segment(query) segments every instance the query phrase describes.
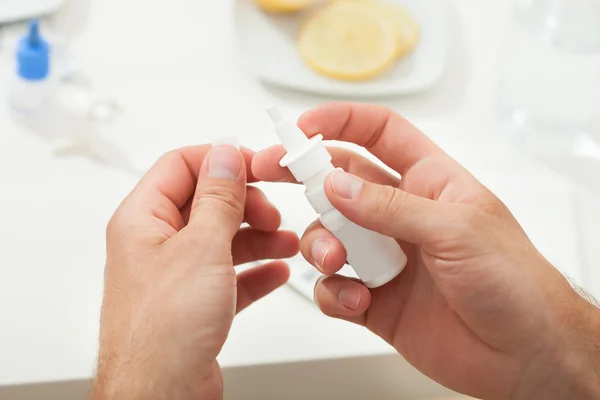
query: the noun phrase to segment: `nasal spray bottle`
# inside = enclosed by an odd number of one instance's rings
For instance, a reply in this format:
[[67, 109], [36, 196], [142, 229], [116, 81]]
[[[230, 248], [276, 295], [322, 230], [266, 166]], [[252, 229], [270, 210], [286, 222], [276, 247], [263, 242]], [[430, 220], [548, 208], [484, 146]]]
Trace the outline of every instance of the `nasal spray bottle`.
[[46, 108], [53, 95], [54, 86], [50, 77], [50, 45], [40, 34], [38, 21], [32, 21], [26, 36], [19, 40], [16, 55], [16, 76], [12, 85], [9, 100], [10, 106], [16, 115], [32, 122], [31, 119], [36, 117], [39, 112]]
[[395, 239], [368, 230], [352, 222], [343, 216], [329, 201], [324, 190], [324, 184], [326, 177], [336, 169], [331, 162], [332, 158], [323, 143], [323, 135], [317, 135], [309, 140], [305, 135], [295, 124], [285, 120], [277, 107], [270, 107], [267, 112], [275, 125], [276, 132], [287, 153], [281, 161], [280, 165], [289, 169], [298, 182], [302, 182], [306, 188], [305, 194], [313, 209], [319, 214], [322, 225], [341, 241], [347, 251], [347, 261], [368, 288], [376, 288], [384, 285], [392, 280], [402, 272], [407, 262], [407, 257]]

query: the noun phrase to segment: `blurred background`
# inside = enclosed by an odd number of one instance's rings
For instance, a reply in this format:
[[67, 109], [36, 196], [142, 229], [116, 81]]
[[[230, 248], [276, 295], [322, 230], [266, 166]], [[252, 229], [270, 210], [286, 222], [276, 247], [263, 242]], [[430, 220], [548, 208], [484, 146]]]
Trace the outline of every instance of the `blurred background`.
[[[600, 0], [342, 0], [335, 3], [313, 0], [154, 0], [0, 0], [0, 177], [3, 186], [0, 207], [0, 399], [84, 399], [94, 372], [103, 279], [105, 226], [112, 213], [140, 177], [162, 153], [177, 147], [209, 142], [221, 136], [237, 136], [243, 145], [259, 150], [277, 141], [263, 108], [276, 103], [293, 119], [308, 109], [330, 100], [368, 101], [388, 106], [413, 122], [499, 196], [508, 205], [543, 254], [568, 277], [596, 296], [600, 295], [600, 211], [598, 205], [600, 171]], [[316, 273], [301, 259], [293, 259], [291, 283], [238, 317], [219, 361], [225, 369], [226, 399], [442, 399], [453, 394], [417, 373], [388, 347], [363, 329], [323, 317], [310, 300]], [[302, 231], [315, 217], [298, 187], [262, 185], [282, 211], [285, 228]], [[31, 45], [40, 50], [33, 61], [24, 58], [23, 52]], [[39, 19], [39, 28], [28, 23]]]

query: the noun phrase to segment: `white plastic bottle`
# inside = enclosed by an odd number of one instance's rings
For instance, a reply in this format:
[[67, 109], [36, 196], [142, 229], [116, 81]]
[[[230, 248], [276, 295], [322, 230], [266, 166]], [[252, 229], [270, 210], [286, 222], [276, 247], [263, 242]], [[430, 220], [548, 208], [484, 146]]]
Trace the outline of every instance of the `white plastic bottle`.
[[31, 128], [38, 129], [43, 129], [46, 124], [45, 117], [50, 103], [54, 94], [55, 88], [50, 75], [50, 45], [40, 34], [38, 21], [31, 21], [28, 34], [19, 41], [16, 54], [16, 75], [11, 86], [9, 96], [9, 102], [13, 115]]
[[351, 222], [335, 209], [326, 196], [324, 188], [324, 182], [327, 176], [336, 169], [331, 162], [332, 158], [322, 142], [322, 135], [318, 135], [310, 139], [293, 123], [285, 121], [277, 107], [271, 107], [267, 111], [275, 125], [276, 131], [287, 153], [281, 161], [281, 167], [287, 167], [298, 181], [303, 183], [306, 187], [305, 195], [315, 211], [321, 215], [320, 219], [323, 226], [339, 239], [346, 249], [348, 262], [367, 287], [376, 288], [384, 285], [392, 280], [402, 272], [407, 262], [407, 257], [395, 239], [370, 231]]

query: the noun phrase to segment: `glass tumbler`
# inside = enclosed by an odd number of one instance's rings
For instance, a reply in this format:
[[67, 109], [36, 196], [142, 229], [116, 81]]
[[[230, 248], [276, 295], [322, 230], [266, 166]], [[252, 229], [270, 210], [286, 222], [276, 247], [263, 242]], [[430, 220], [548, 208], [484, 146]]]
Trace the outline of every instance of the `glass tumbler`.
[[511, 136], [524, 148], [564, 171], [572, 168], [574, 174], [578, 175], [593, 168], [598, 170], [597, 180], [600, 188], [600, 0], [518, 0], [515, 5], [510, 23], [506, 45], [500, 61], [497, 99], [499, 110]]

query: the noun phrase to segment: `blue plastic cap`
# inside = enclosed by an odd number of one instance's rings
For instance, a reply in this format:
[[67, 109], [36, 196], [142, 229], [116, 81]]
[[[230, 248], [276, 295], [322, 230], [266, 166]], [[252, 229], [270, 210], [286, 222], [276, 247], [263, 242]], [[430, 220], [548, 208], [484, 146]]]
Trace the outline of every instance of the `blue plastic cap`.
[[48, 77], [50, 70], [50, 47], [48, 43], [40, 34], [39, 25], [39, 21], [31, 21], [28, 34], [19, 41], [17, 52], [17, 68], [18, 74], [22, 79], [29, 80], [42, 80]]

